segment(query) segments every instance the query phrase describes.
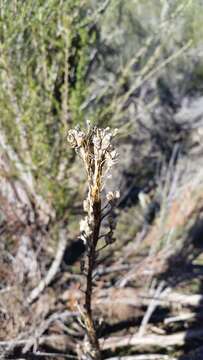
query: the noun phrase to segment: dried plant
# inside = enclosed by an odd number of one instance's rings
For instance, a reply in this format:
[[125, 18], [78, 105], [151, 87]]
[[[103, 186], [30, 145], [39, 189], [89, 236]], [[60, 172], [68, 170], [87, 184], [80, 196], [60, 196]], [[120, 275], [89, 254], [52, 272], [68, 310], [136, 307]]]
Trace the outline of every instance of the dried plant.
[[[88, 122], [86, 131], [82, 131], [79, 127], [69, 131], [68, 140], [71, 145], [79, 155], [83, 161], [87, 175], [88, 188], [88, 192], [86, 200], [84, 200], [83, 207], [86, 214], [85, 218], [80, 223], [81, 238], [84, 242], [86, 246], [86, 256], [87, 264], [85, 269], [86, 279], [85, 301], [84, 310], [81, 314], [84, 325], [87, 332], [88, 340], [88, 347], [85, 351], [86, 358], [98, 360], [102, 358], [98, 339], [92, 313], [92, 301], [93, 279], [93, 273], [97, 264], [98, 247], [97, 249], [98, 242], [101, 237], [105, 238], [106, 246], [113, 241], [113, 232], [115, 224], [110, 215], [119, 197], [119, 191], [108, 192], [106, 196], [106, 204], [102, 207], [102, 199], [101, 195], [104, 188], [104, 184], [106, 177], [117, 158], [117, 153], [112, 144], [112, 140], [116, 133], [116, 130], [112, 131], [108, 128], [102, 129], [91, 126]], [[100, 235], [101, 224], [103, 219], [108, 217], [109, 221], [109, 231], [104, 235]]]

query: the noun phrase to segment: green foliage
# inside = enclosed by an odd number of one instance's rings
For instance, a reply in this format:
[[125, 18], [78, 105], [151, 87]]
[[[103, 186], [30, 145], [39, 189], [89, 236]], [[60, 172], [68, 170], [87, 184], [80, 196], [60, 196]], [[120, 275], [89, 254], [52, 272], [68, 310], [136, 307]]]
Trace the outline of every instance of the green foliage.
[[[192, 37], [199, 38], [202, 29], [201, 22], [200, 1], [173, 1], [168, 8], [164, 8], [166, 2], [159, 0], [153, 2], [149, 0], [142, 1], [132, 0], [126, 2], [112, 0], [105, 11], [99, 11], [102, 1], [56, 0], [17, 1], [5, 0], [1, 3], [0, 16], [0, 130], [5, 134], [7, 142], [18, 155], [24, 165], [30, 169], [35, 181], [37, 189], [45, 198], [50, 200], [60, 215], [68, 206], [75, 191], [70, 192], [69, 181], [69, 171], [73, 157], [66, 143], [67, 130], [78, 123], [82, 124], [86, 118], [103, 126], [127, 126], [136, 116], [129, 108], [128, 98], [134, 86], [136, 90], [132, 94], [136, 93], [150, 76], [150, 72], [159, 66], [162, 60], [169, 56]], [[166, 21], [166, 26], [160, 31], [161, 21]], [[157, 70], [154, 77], [161, 73]], [[138, 56], [141, 49], [142, 55]]]
[[[66, 132], [70, 124], [83, 121], [83, 114], [80, 109], [85, 97], [87, 87], [85, 80], [85, 76], [89, 53], [88, 48], [89, 44], [88, 27], [81, 26], [86, 18], [88, 7], [81, 1], [63, 1], [50, 0], [45, 2], [40, 0], [33, 1], [29, 0], [25, 2], [19, 1], [5, 1], [1, 7], [0, 21], [0, 129], [5, 133], [7, 141], [21, 158], [23, 163], [31, 169], [39, 192], [51, 201], [60, 214], [68, 204], [68, 199], [67, 172], [70, 164], [67, 160]], [[63, 167], [63, 175], [58, 175]]]
[[81, 107], [86, 97], [87, 85], [85, 81], [86, 77], [86, 72], [87, 72], [89, 56], [88, 45], [91, 39], [89, 37], [87, 30], [83, 28], [81, 28], [78, 33], [79, 41], [79, 45], [76, 50], [75, 55], [77, 58], [77, 67], [76, 80], [74, 85], [71, 90], [70, 95], [70, 106], [72, 111], [72, 115], [73, 123], [77, 124], [77, 122], [81, 124], [84, 120], [84, 113]]

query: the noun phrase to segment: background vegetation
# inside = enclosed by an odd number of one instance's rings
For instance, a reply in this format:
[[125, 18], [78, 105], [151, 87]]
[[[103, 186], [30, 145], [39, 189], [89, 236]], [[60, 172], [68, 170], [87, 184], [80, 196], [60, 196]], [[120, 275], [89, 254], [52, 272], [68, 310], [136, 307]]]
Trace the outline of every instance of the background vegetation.
[[[104, 190], [120, 189], [121, 196], [116, 215], [116, 243], [109, 249], [104, 251], [98, 272], [98, 289], [95, 295], [95, 317], [103, 323], [98, 337], [108, 337], [107, 345], [103, 347], [105, 358], [132, 355], [159, 353], [158, 359], [186, 358], [189, 352], [200, 348], [203, 331], [199, 320], [201, 316], [202, 240], [202, 209], [203, 69], [203, 4], [201, 0], [128, 0], [81, 0], [34, 0], [0, 0], [0, 262], [0, 350], [2, 358], [36, 358], [50, 358], [52, 353], [61, 352], [69, 356], [79, 356], [77, 347], [83, 340], [84, 334], [76, 313], [75, 301], [81, 302], [82, 293], [78, 289], [83, 280], [80, 270], [79, 260], [84, 249], [78, 237], [80, 220], [83, 214], [82, 203], [86, 192], [85, 177], [80, 162], [67, 144], [67, 131], [77, 125], [85, 126], [87, 120], [102, 127], [118, 128], [117, 147], [120, 157]], [[117, 345], [127, 336], [138, 331], [144, 337], [158, 335], [164, 337], [147, 346], [128, 342], [129, 346]], [[184, 298], [181, 308], [150, 302], [152, 295], [161, 296], [167, 290], [173, 296], [182, 294]], [[192, 293], [199, 296], [194, 309], [189, 309]], [[183, 314], [183, 320], [167, 322], [166, 317], [179, 316]], [[43, 291], [33, 292], [44, 278]], [[168, 335], [176, 337], [171, 348]], [[117, 307], [111, 303], [115, 298], [121, 300]], [[165, 347], [157, 350], [157, 343], [166, 343]], [[183, 337], [182, 341], [177, 340], [180, 333]], [[55, 360], [59, 355], [52, 355]], [[106, 303], [102, 300], [106, 295]]]

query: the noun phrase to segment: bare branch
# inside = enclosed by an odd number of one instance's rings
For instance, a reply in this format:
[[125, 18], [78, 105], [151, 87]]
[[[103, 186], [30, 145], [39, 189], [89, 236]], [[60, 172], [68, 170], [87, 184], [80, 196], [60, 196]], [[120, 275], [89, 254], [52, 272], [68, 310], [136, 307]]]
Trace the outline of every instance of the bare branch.
[[159, 354], [142, 354], [144, 355], [139, 355], [125, 356], [109, 358], [106, 360], [176, 360], [178, 359], [167, 355]]
[[100, 342], [101, 347], [103, 350], [128, 347], [131, 346], [142, 346], [146, 349], [153, 347], [165, 348], [169, 346], [179, 346], [184, 345], [186, 336], [188, 340], [202, 338], [203, 334], [203, 328], [199, 328], [198, 330], [189, 330], [173, 334], [174, 335], [157, 335], [151, 334], [140, 337], [138, 332], [137, 334], [119, 337], [111, 337], [107, 339], [101, 339]]

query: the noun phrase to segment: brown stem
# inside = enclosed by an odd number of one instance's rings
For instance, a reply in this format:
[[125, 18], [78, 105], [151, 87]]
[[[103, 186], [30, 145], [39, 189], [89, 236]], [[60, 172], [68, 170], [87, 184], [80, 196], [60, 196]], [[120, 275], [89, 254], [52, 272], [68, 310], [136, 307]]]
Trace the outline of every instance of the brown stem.
[[88, 269], [86, 286], [85, 307], [86, 311], [85, 318], [87, 332], [90, 344], [92, 348], [91, 351], [92, 359], [97, 360], [102, 360], [100, 348], [92, 315], [92, 300], [93, 278], [93, 273], [95, 265], [96, 257], [96, 248], [99, 236], [101, 220], [101, 200], [94, 202], [93, 207], [94, 221], [93, 232], [89, 250], [88, 255]]

